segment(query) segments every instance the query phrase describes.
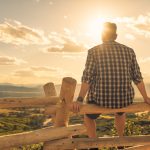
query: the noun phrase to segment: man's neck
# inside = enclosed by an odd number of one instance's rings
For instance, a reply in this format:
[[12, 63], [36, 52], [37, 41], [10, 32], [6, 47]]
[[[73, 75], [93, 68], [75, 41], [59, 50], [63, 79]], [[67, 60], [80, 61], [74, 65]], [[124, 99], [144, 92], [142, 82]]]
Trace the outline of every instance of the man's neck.
[[104, 43], [109, 42], [115, 42], [115, 40], [109, 40], [111, 39], [107, 40], [103, 40], [102, 42]]

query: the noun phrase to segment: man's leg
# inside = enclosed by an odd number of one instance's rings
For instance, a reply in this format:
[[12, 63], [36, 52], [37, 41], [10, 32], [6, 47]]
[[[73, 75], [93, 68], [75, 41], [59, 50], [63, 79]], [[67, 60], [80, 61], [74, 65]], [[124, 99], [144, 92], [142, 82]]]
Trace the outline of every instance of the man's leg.
[[123, 136], [125, 127], [126, 116], [125, 113], [119, 112], [121, 113], [115, 113], [115, 126], [117, 130], [118, 134], [118, 136]]
[[90, 138], [96, 138], [96, 126], [95, 119], [92, 119], [86, 115], [84, 115], [84, 123], [86, 127], [88, 136]]
[[[84, 117], [84, 123], [86, 127], [88, 136], [90, 138], [96, 138], [97, 137], [96, 132], [96, 124], [95, 119], [97, 119], [98, 118], [100, 114], [85, 114]], [[98, 148], [91, 148], [88, 150], [98, 150]]]

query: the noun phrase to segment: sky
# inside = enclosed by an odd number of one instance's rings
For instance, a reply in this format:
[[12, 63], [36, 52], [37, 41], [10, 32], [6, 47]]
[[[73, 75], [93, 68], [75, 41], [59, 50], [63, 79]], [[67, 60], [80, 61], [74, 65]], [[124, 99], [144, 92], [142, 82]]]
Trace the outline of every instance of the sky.
[[117, 32], [118, 36], [117, 41], [134, 49], [145, 82], [150, 82], [150, 20], [150, 0], [72, 0], [0, 0], [0, 83], [8, 83], [28, 85], [31, 84], [44, 84], [48, 82], [52, 82], [56, 84], [60, 84], [63, 77], [71, 77], [76, 79], [78, 83], [81, 83], [81, 79], [86, 60], [88, 50], [94, 46], [102, 43], [100, 35], [103, 23], [107, 21], [114, 22], [116, 23], [118, 28]]

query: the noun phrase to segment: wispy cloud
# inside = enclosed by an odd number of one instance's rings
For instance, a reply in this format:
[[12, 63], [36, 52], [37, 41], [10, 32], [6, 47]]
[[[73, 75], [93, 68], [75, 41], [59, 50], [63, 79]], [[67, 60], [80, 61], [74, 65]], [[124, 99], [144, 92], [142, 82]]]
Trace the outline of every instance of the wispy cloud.
[[28, 69], [23, 69], [21, 70], [16, 70], [13, 74], [14, 76], [21, 77], [35, 77], [37, 75], [33, 74], [35, 73]]
[[30, 67], [21, 69], [14, 71], [13, 75], [16, 76], [21, 76], [19, 77], [24, 76], [32, 77], [30, 76], [35, 77], [33, 76], [39, 77], [46, 76], [44, 75], [51, 76], [64, 76], [68, 74], [69, 72], [62, 69], [62, 68], [55, 67], [51, 67], [45, 66], [47, 67], [43, 66], [32, 66]]
[[43, 77], [48, 76], [53, 77], [51, 76], [56, 77], [61, 77], [65, 76], [69, 74], [69, 72], [64, 70], [63, 68], [54, 67], [50, 67], [46, 66], [48, 67], [42, 66], [31, 66], [30, 68], [31, 72], [32, 72], [38, 77]]
[[135, 20], [135, 17], [132, 22], [129, 24], [127, 25], [136, 31], [138, 33], [142, 35], [145, 35], [145, 37], [150, 37], [150, 14], [146, 15], [145, 16], [143, 15], [138, 16]]
[[144, 35], [146, 37], [150, 37], [150, 13], [149, 13], [145, 15], [140, 15], [137, 17], [117, 17], [112, 19], [112, 21], [116, 22], [117, 23], [121, 23], [125, 24], [128, 28], [130, 28], [136, 32], [137, 34]]
[[67, 20], [68, 18], [68, 16], [66, 15], [64, 15], [64, 19]]
[[71, 53], [73, 54], [68, 53], [64, 53], [62, 56], [62, 58], [67, 59], [69, 59], [75, 61], [80, 60], [85, 61], [86, 59], [86, 54], [88, 53], [85, 52], [81, 52], [83, 53]]
[[[54, 2], [53, 1], [49, 1], [48, 3], [49, 5], [53, 5]], [[41, 1], [42, 3], [42, 0], [34, 0], [38, 3]]]
[[136, 39], [135, 36], [129, 33], [127, 33], [126, 35], [125, 33], [125, 38], [131, 40], [135, 40]]
[[27, 63], [27, 62], [21, 59], [18, 59], [14, 57], [6, 56], [0, 56], [0, 65], [18, 65], [22, 64]]
[[146, 63], [150, 62], [150, 57], [145, 57], [147, 58], [140, 58], [139, 61], [141, 63]]
[[53, 1], [49, 1], [49, 5], [53, 5], [55, 3]]
[[64, 69], [55, 67], [41, 66], [31, 66], [31, 67], [15, 70], [15, 71], [11, 73], [11, 74], [10, 78], [2, 77], [4, 78], [2, 79], [6, 82], [10, 82], [10, 79], [11, 77], [12, 82], [20, 83], [22, 82], [23, 84], [32, 83], [45, 83], [51, 81], [57, 81], [55, 82], [60, 83], [63, 77], [68, 76], [73, 76], [75, 75], [71, 72], [65, 71]]
[[45, 36], [43, 31], [39, 30], [23, 25], [21, 22], [13, 20], [5, 20], [3, 24], [2, 22], [0, 25], [0, 41], [5, 43], [9, 43], [17, 45], [21, 45], [38, 44], [45, 44], [49, 43], [49, 41], [46, 36]]
[[59, 45], [53, 46], [47, 49], [48, 52], [81, 52], [85, 51], [86, 47], [85, 49], [84, 45], [79, 43], [75, 40], [69, 37], [63, 37], [56, 39], [60, 41], [58, 42], [62, 42], [57, 44]]
[[58, 68], [50, 67], [46, 66], [48, 67], [44, 66], [32, 66], [30, 67], [32, 71], [43, 71], [56, 72], [60, 69]]
[[36, 2], [40, 2], [40, 0], [36, 0]]

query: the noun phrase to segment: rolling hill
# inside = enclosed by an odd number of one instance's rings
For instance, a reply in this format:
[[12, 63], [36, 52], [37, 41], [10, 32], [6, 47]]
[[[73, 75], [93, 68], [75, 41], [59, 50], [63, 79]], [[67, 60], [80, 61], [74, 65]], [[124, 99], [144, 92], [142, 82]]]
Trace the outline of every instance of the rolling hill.
[[[0, 98], [9, 97], [35, 97], [44, 96], [43, 85], [27, 85], [29, 86], [18, 85], [7, 83], [1, 83], [0, 86]], [[80, 90], [80, 86], [82, 85], [78, 84], [77, 84], [74, 98], [75, 100], [78, 95]], [[137, 88], [134, 85], [135, 93], [135, 97], [141, 97], [141, 96]], [[60, 90], [61, 86], [60, 83], [59, 85], [55, 85], [56, 91], [57, 91], [57, 95], [59, 95]], [[148, 92], [149, 94], [150, 92], [150, 84], [146, 84], [146, 88]]]

